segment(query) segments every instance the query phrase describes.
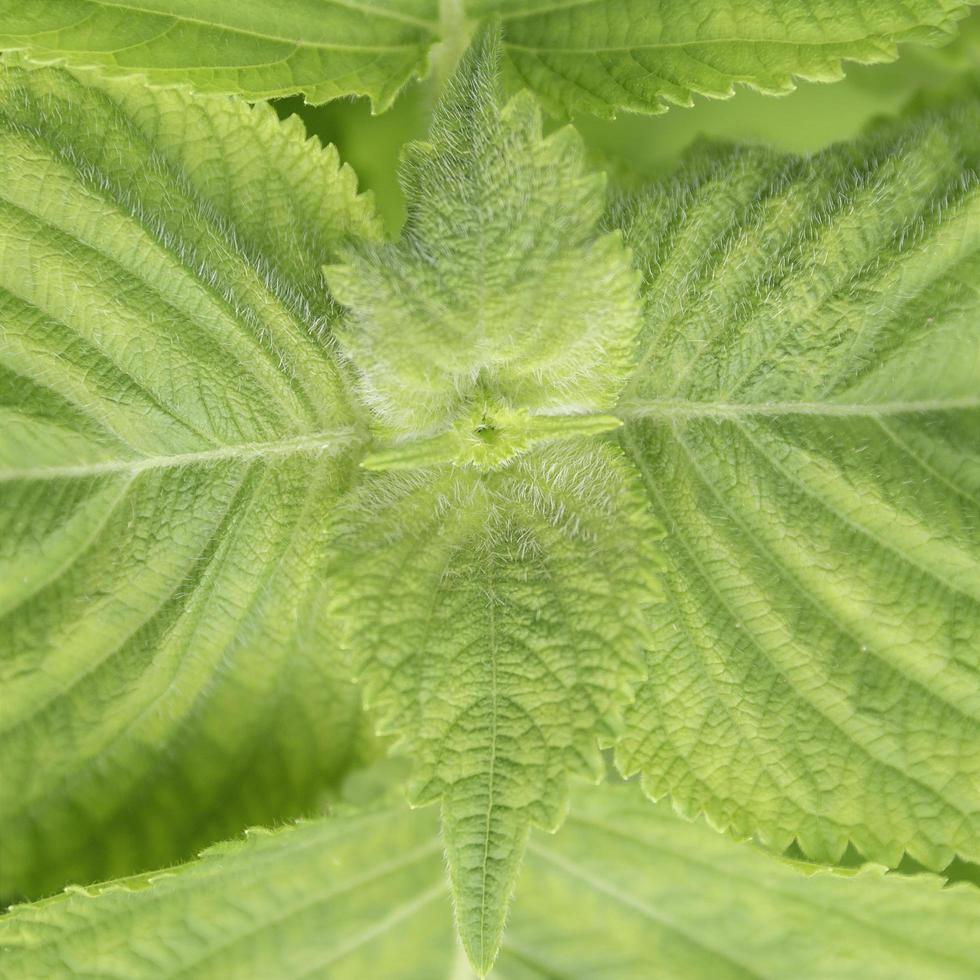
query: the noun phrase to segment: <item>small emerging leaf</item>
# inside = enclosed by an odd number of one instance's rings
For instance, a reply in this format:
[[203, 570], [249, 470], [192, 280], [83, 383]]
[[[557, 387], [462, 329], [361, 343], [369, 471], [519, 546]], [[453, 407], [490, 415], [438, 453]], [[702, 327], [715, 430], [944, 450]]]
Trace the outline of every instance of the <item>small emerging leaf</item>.
[[232, 0], [40, 0], [0, 0], [0, 50], [25, 49], [34, 60], [98, 68], [108, 75], [138, 76], [157, 86], [189, 85], [200, 91], [235, 94], [254, 100], [302, 93], [311, 104], [353, 94], [369, 96], [377, 109], [386, 109], [402, 86], [424, 68], [428, 48], [437, 40], [438, 0], [381, 0], [367, 5], [335, 0], [276, 0], [275, 4]]
[[498, 94], [499, 36], [488, 30], [476, 41], [436, 111], [429, 143], [408, 146], [404, 178], [409, 216], [399, 243], [349, 253], [346, 265], [327, 269], [331, 291], [352, 310], [340, 338], [362, 376], [363, 395], [394, 434], [402, 438], [435, 432], [488, 398], [502, 406], [548, 415], [599, 412], [612, 406], [631, 364], [635, 336], [639, 326], [638, 282], [618, 233], [596, 234], [604, 200], [604, 176], [584, 172], [584, 149], [576, 133], [569, 126], [543, 138], [540, 112], [526, 92], [501, 108]]
[[494, 469], [534, 447], [558, 440], [565, 440], [600, 434], [620, 428], [623, 424], [620, 419], [606, 415], [541, 415], [499, 406], [484, 400], [477, 400], [469, 412], [464, 415], [447, 431], [434, 436], [406, 442], [370, 454], [360, 463], [364, 468], [373, 470], [406, 469], [449, 463], [461, 466], [471, 465], [483, 469]]

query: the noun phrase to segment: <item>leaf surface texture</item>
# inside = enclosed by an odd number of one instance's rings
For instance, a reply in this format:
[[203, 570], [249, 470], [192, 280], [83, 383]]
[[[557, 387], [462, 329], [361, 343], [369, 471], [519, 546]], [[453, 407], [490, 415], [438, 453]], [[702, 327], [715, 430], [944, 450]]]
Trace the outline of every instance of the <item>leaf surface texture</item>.
[[728, 97], [739, 83], [777, 94], [791, 90], [794, 76], [825, 81], [840, 79], [843, 58], [868, 63], [892, 60], [901, 41], [946, 41], [968, 6], [960, 0], [812, 0], [762, 0], [747, 5], [736, 0], [467, 0], [374, 0], [370, 3], [341, 0], [281, 0], [273, 8], [256, 0], [50, 0], [41, 4], [2, 0], [0, 7], [0, 48], [27, 50], [34, 59], [97, 67], [110, 73], [138, 74], [159, 85], [189, 84], [198, 89], [261, 98], [301, 93], [314, 104], [349, 94], [368, 95], [377, 109], [385, 109], [408, 79], [425, 72], [429, 50], [438, 40], [459, 45], [474, 25], [499, 17], [506, 35], [506, 68], [513, 81], [535, 90], [556, 112], [662, 112], [667, 104], [689, 104], [692, 94]]
[[14, 0], [0, 2], [0, 49], [27, 49], [35, 59], [95, 67], [114, 75], [140, 75], [157, 86], [189, 85], [200, 91], [237, 94], [253, 100], [302, 93], [313, 104], [352, 94], [369, 96], [376, 106], [385, 109], [405, 82], [424, 68], [427, 49], [437, 40], [438, 0], [372, 0], [371, 4], [341, 0], [279, 0], [274, 5], [258, 0], [65, 0], [27, 4]]
[[595, 738], [612, 739], [614, 720], [639, 675], [657, 534], [635, 480], [618, 451], [590, 429], [619, 423], [596, 413], [616, 402], [640, 322], [636, 280], [618, 233], [597, 235], [603, 183], [581, 173], [581, 145], [568, 128], [544, 139], [538, 110], [521, 95], [501, 108], [495, 85], [500, 41], [488, 30], [465, 60], [437, 114], [431, 142], [408, 150], [409, 221], [399, 244], [351, 252], [345, 265], [326, 270], [333, 293], [351, 309], [339, 337], [360, 374], [359, 384], [392, 446], [364, 461], [380, 473], [364, 481], [342, 511], [336, 536], [338, 615], [369, 705], [376, 710], [385, 732], [402, 735], [416, 767], [413, 793], [417, 802], [440, 801], [461, 938], [474, 963], [486, 971], [494, 959], [530, 824], [557, 827], [565, 805], [567, 772], [597, 779], [603, 772]]
[[596, 781], [604, 769], [595, 739], [614, 737], [614, 720], [640, 673], [647, 609], [656, 590], [648, 564], [654, 531], [633, 478], [611, 446], [573, 452], [549, 447], [489, 475], [446, 468], [409, 474], [380, 474], [364, 482], [340, 515], [346, 522], [335, 538], [336, 547], [348, 557], [336, 572], [337, 591], [366, 704], [377, 712], [383, 734], [399, 734], [414, 764], [413, 803], [442, 802], [443, 828], [461, 937], [475, 965], [487, 969], [494, 960], [530, 826], [558, 827], [567, 802], [566, 776], [571, 772]]
[[886, 0], [870, 4], [855, 0], [758, 0], [749, 4], [738, 0], [581, 0], [555, 3], [547, 0], [468, 0], [467, 9], [472, 16], [499, 14], [505, 32], [508, 70], [523, 84], [535, 90], [558, 112], [584, 111], [609, 116], [619, 109], [635, 112], [663, 112], [669, 104], [690, 105], [693, 95], [729, 97], [738, 83], [775, 95], [793, 90], [795, 77], [826, 82], [842, 78], [842, 59], [870, 63], [894, 60], [899, 41], [946, 41], [968, 8], [957, 0], [931, 0], [909, 3]]
[[221, 98], [86, 83], [64, 71], [6, 66], [0, 78], [0, 595], [3, 703], [0, 743], [3, 893], [30, 894], [176, 859], [247, 821], [298, 811], [350, 763], [359, 736], [358, 697], [332, 670], [316, 611], [321, 604], [319, 573], [326, 516], [345, 483], [355, 415], [325, 334], [333, 316], [318, 266], [348, 233], [375, 234], [375, 217], [335, 155], [301, 139], [298, 124], [280, 125], [271, 110]]
[[352, 311], [341, 340], [361, 372], [363, 396], [399, 438], [418, 436], [461, 413], [483, 392], [493, 401], [549, 415], [593, 412], [613, 405], [630, 366], [639, 317], [638, 282], [618, 232], [600, 234], [595, 230], [603, 210], [605, 177], [584, 170], [584, 145], [570, 126], [543, 137], [541, 111], [525, 91], [503, 106], [497, 89], [502, 47], [496, 32], [484, 31], [464, 61], [435, 112], [429, 140], [406, 148], [402, 177], [409, 216], [398, 243], [349, 251], [346, 264], [326, 270], [332, 291]]
[[648, 678], [631, 710], [618, 757], [625, 772], [642, 771], [648, 790], [743, 836], [756, 832], [780, 850], [796, 838], [807, 855], [837, 861], [849, 840], [865, 855], [894, 866], [906, 851], [932, 868], [980, 853], [980, 467], [980, 332], [977, 327], [980, 233], [977, 102], [968, 101], [805, 160], [750, 150], [706, 151], [675, 179], [619, 208], [610, 223], [625, 228], [646, 280], [647, 313], [639, 363], [618, 410], [627, 421], [621, 442], [641, 472], [654, 510], [667, 530], [667, 602], [655, 608], [656, 635], [648, 656]]

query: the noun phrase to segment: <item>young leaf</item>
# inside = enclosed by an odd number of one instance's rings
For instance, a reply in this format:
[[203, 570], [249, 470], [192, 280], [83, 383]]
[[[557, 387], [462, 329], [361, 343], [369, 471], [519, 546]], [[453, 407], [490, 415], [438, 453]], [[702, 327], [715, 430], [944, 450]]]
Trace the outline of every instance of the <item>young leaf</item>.
[[466, 11], [475, 17], [499, 12], [505, 33], [508, 67], [519, 82], [535, 90], [558, 112], [586, 111], [611, 117], [618, 108], [635, 112], [664, 112], [669, 104], [690, 105], [692, 94], [729, 98], [736, 84], [746, 84], [765, 92], [778, 94], [793, 90], [793, 77], [832, 82], [843, 77], [842, 59], [870, 63], [894, 60], [897, 42], [914, 40], [935, 43], [948, 39], [969, 6], [960, 0], [757, 0], [598, 0], [557, 4], [543, 0], [467, 0]]
[[112, 75], [139, 75], [155, 85], [189, 84], [200, 91], [238, 94], [252, 100], [301, 93], [313, 104], [351, 94], [369, 96], [377, 110], [386, 109], [404, 83], [423, 70], [427, 50], [437, 39], [438, 0], [377, 0], [369, 5], [339, 0], [279, 0], [274, 5], [254, 0], [46, 0], [42, 3], [0, 0], [0, 49], [26, 49], [34, 60], [96, 67]]
[[613, 405], [630, 366], [639, 317], [638, 282], [618, 232], [598, 236], [595, 230], [603, 209], [604, 176], [583, 171], [583, 144], [569, 126], [543, 139], [540, 112], [525, 92], [502, 109], [498, 98], [499, 34], [488, 30], [476, 41], [436, 111], [429, 142], [408, 147], [403, 180], [409, 216], [400, 242], [348, 254], [346, 265], [327, 269], [332, 294], [353, 310], [340, 338], [362, 373], [362, 393], [391, 429], [402, 438], [425, 433], [459, 414], [486, 390], [498, 401], [549, 415], [593, 412]]
[[[968, 885], [943, 889], [938, 879], [885, 876], [873, 867], [852, 875], [806, 874], [747, 845], [735, 846], [708, 829], [679, 819], [667, 806], [650, 807], [632, 787], [605, 787], [577, 794], [567, 823], [557, 836], [535, 835], [496, 976], [526, 980], [566, 977], [575, 980], [635, 980], [664, 975], [694, 980], [756, 976], [891, 980], [899, 976], [966, 980], [975, 976], [974, 938], [980, 921], [980, 896]], [[214, 978], [321, 977], [339, 980], [382, 977], [386, 980], [472, 976], [454, 956], [450, 915], [434, 821], [428, 811], [388, 810], [336, 816], [214, 847], [196, 861], [168, 871], [90, 888], [13, 910], [0, 920], [5, 980], [122, 975], [130, 980], [182, 977]]]
[[610, 720], [628, 696], [640, 665], [655, 532], [630, 473], [608, 445], [579, 450], [574, 443], [620, 424], [595, 412], [613, 404], [626, 373], [639, 320], [636, 281], [618, 234], [595, 236], [602, 203], [601, 182], [581, 174], [581, 146], [569, 129], [543, 140], [539, 112], [523, 97], [501, 110], [496, 92], [499, 38], [488, 30], [464, 60], [435, 119], [432, 144], [413, 147], [408, 157], [409, 222], [400, 244], [351, 253], [347, 265], [327, 270], [332, 291], [352, 309], [339, 337], [361, 373], [361, 388], [396, 443], [364, 459], [367, 469], [392, 471], [364, 481], [337, 523], [337, 603], [356, 668], [385, 731], [404, 735], [416, 765], [414, 796], [419, 803], [442, 799], [443, 823], [461, 938], [474, 964], [485, 972], [493, 963], [530, 823], [556, 828], [563, 812], [567, 771], [598, 779], [602, 769], [595, 736], [611, 736]]
[[942, 868], [953, 856], [980, 857], [980, 331], [976, 328], [980, 274], [980, 110], [973, 99], [809, 159], [787, 158], [753, 150], [708, 150], [673, 181], [622, 206], [610, 222], [625, 229], [646, 277], [647, 316], [640, 360], [618, 411], [627, 421], [621, 442], [642, 473], [651, 503], [668, 531], [667, 603], [658, 607], [646, 682], [629, 714], [618, 761], [626, 773], [642, 771], [647, 790], [742, 836], [756, 832], [778, 850], [796, 839], [810, 857], [834, 862], [850, 840], [868, 857], [894, 866], [906, 851], [930, 868]]
[[325, 520], [347, 479], [355, 419], [328, 343], [318, 337], [333, 315], [318, 267], [349, 232], [375, 233], [376, 221], [336, 156], [300, 139], [298, 125], [281, 127], [271, 110], [215, 97], [145, 91], [125, 83], [90, 85], [61, 70], [5, 67], [0, 76], [0, 619], [2, 688], [0, 855], [4, 895], [37, 894], [80, 880], [173, 860], [249, 819], [264, 819], [305, 807], [349, 763], [358, 728], [358, 698], [332, 671], [318, 609]]
[[604, 771], [595, 738], [611, 739], [615, 716], [638, 676], [651, 584], [649, 540], [655, 535], [630, 475], [608, 445], [579, 451], [562, 446], [538, 450], [497, 471], [444, 467], [408, 475], [383, 473], [365, 481], [342, 516], [348, 523], [336, 532], [336, 546], [347, 559], [337, 573], [337, 602], [349, 625], [348, 639], [369, 704], [380, 718], [382, 733], [400, 733], [414, 762], [413, 802], [442, 801], [443, 825], [460, 935], [473, 963], [485, 972], [494, 960], [530, 824], [557, 828], [565, 808], [567, 772], [597, 780]]

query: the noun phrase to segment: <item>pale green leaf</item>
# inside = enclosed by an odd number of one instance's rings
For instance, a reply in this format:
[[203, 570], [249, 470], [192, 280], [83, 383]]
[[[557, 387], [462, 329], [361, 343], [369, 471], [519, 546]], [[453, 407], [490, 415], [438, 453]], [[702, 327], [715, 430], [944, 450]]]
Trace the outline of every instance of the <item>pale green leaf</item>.
[[773, 859], [751, 844], [734, 845], [699, 822], [687, 823], [664, 804], [651, 806], [633, 786], [604, 786], [576, 793], [566, 824], [556, 836], [536, 835], [529, 844], [526, 865], [499, 963], [500, 980], [534, 980], [559, 976], [595, 980], [713, 980], [760, 977], [823, 980], [913, 980], [976, 977], [976, 937], [980, 928], [980, 891], [965, 883], [944, 889], [939, 878], [888, 875], [878, 866], [845, 875]]
[[336, 547], [345, 558], [337, 572], [337, 600], [366, 700], [380, 719], [383, 734], [399, 734], [414, 763], [413, 801], [442, 801], [443, 826], [460, 934], [472, 961], [486, 971], [494, 960], [530, 824], [557, 828], [565, 809], [567, 772], [598, 780], [604, 770], [595, 739], [613, 737], [615, 718], [639, 673], [650, 592], [653, 526], [623, 461], [606, 445], [580, 450], [560, 444], [527, 454], [504, 468], [487, 472], [450, 466], [409, 474], [381, 473], [365, 480], [340, 516], [348, 522], [336, 532]]
[[36, 894], [76, 881], [171, 861], [249, 821], [303, 809], [351, 760], [358, 731], [358, 698], [330, 669], [329, 642], [315, 613], [323, 604], [319, 579], [325, 522], [350, 469], [347, 459], [356, 419], [325, 332], [334, 315], [318, 267], [349, 233], [374, 234], [376, 221], [334, 153], [300, 139], [298, 125], [281, 126], [269, 108], [175, 92], [148, 93], [125, 83], [88, 84], [61, 70], [6, 67], [0, 75], [0, 709], [0, 865], [5, 895]]
[[301, 93], [314, 104], [349, 94], [368, 95], [379, 110], [387, 107], [403, 84], [424, 69], [427, 49], [437, 40], [438, 0], [277, 0], [275, 4], [259, 0], [48, 0], [41, 2], [0, 0], [0, 49], [26, 49], [33, 59], [96, 67], [112, 75], [139, 75], [155, 85], [188, 84], [201, 91], [238, 94], [253, 99]]
[[610, 722], [638, 676], [655, 532], [632, 474], [609, 446], [577, 447], [621, 423], [597, 411], [614, 403], [627, 371], [640, 318], [638, 283], [618, 234], [595, 235], [603, 201], [602, 181], [582, 173], [580, 143], [569, 128], [543, 140], [539, 112], [523, 97], [500, 109], [496, 87], [500, 42], [488, 30], [465, 59], [436, 115], [431, 143], [411, 147], [408, 156], [409, 219], [400, 243], [351, 251], [346, 265], [327, 269], [332, 292], [351, 309], [338, 335], [360, 374], [360, 389], [378, 417], [380, 434], [395, 440], [366, 457], [363, 467], [385, 473], [365, 479], [343, 511], [335, 536], [338, 607], [355, 667], [385, 733], [403, 734], [416, 764], [414, 796], [420, 803], [442, 800], [443, 822], [461, 936], [472, 961], [485, 969], [493, 962], [530, 823], [554, 827], [560, 822], [568, 770], [596, 778], [602, 772], [595, 737], [612, 737]]
[[775, 95], [793, 90], [795, 77], [829, 82], [843, 78], [842, 59], [871, 63], [894, 60], [899, 41], [947, 41], [969, 5], [958, 0], [658, 0], [466, 0], [467, 13], [476, 18], [499, 13], [504, 28], [508, 70], [517, 81], [539, 93], [556, 111], [584, 111], [610, 116], [618, 109], [640, 112], [662, 112], [670, 104], [689, 105], [693, 94], [728, 98], [738, 83]]
[[346, 265], [327, 270], [333, 295], [353, 310], [340, 338], [362, 375], [363, 396], [401, 439], [426, 432], [467, 411], [485, 393], [498, 404], [550, 415], [591, 413], [613, 405], [630, 364], [639, 319], [638, 282], [618, 233], [596, 234], [604, 200], [604, 176], [584, 172], [582, 143], [570, 127], [542, 138], [540, 112], [525, 92], [501, 109], [498, 95], [499, 41], [495, 32], [485, 31], [468, 54], [435, 113], [429, 142], [407, 148], [404, 179], [409, 217], [399, 243], [352, 253]]
[[675, 179], [622, 206], [610, 222], [625, 229], [646, 277], [647, 318], [639, 365], [618, 411], [627, 420], [622, 443], [641, 471], [655, 512], [666, 528], [668, 602], [655, 609], [656, 637], [648, 656], [649, 678], [631, 709], [618, 760], [626, 772], [642, 771], [647, 790], [740, 835], [758, 834], [775, 849], [796, 841], [814, 859], [837, 861], [850, 840], [867, 856], [894, 866], [906, 851], [929, 867], [941, 868], [955, 855], [980, 857], [980, 186], [980, 110], [976, 100], [881, 130], [866, 141], [801, 160], [752, 150], [706, 151]]
[[[684, 153], [701, 138], [734, 142], [761, 141], [773, 148], [798, 154], [817, 152], [837, 142], [859, 138], [873, 119], [903, 114], [911, 98], [924, 92], [948, 92], [968, 79], [972, 70], [980, 69], [980, 8], [974, 8], [969, 17], [961, 22], [954, 42], [941, 47], [912, 44], [901, 45], [899, 60], [885, 65], [847, 64], [846, 77], [836, 84], [803, 83], [785, 97], [773, 98], [753, 90], [740, 91], [738, 99], [723, 101], [698, 96], [692, 109], [660, 115], [625, 114], [614, 120], [583, 116], [574, 121], [588, 147], [621, 182], [636, 186], [639, 181], [665, 177], [674, 171]], [[353, 130], [363, 115], [337, 105], [323, 109], [303, 111], [307, 124], [329, 113], [332, 122], [344, 114], [347, 129], [334, 125], [333, 131], [341, 133], [338, 145], [342, 155], [355, 147], [362, 150], [373, 134]], [[389, 127], [409, 117], [410, 100], [405, 100], [383, 120]], [[373, 175], [373, 184], [388, 204], [389, 191], [383, 180]]]
[[312, 104], [351, 94], [369, 95], [376, 110], [387, 108], [406, 81], [425, 72], [433, 45], [437, 64], [449, 62], [475, 24], [499, 17], [506, 33], [506, 68], [511, 80], [535, 90], [556, 112], [584, 111], [610, 116], [618, 110], [661, 112], [670, 103], [689, 105], [692, 93], [727, 98], [738, 83], [776, 94], [792, 90], [794, 77], [827, 81], [840, 79], [843, 58], [870, 64], [894, 59], [898, 42], [948, 40], [969, 5], [963, 0], [755, 0], [479, 0], [282, 0], [272, 5], [255, 0], [0, 0], [0, 48], [26, 50], [34, 60], [95, 67], [112, 74], [137, 74], [156, 85], [188, 84], [200, 90], [239, 94], [253, 99], [301, 93]]
[[[493, 978], [501, 980], [647, 980], [651, 977], [702, 980], [756, 977], [833, 978], [837, 980], [966, 980], [975, 976], [975, 936], [980, 924], [980, 893], [965, 885], [942, 889], [939, 879], [886, 876], [873, 867], [853, 875], [806, 874], [747, 845], [733, 845], [702, 825], [685, 823], [664, 806], [652, 808], [631, 786], [578, 792], [566, 824], [557, 836], [533, 836], [517, 903]], [[435, 824], [430, 811], [395, 810], [336, 816], [212, 848], [197, 861], [163, 872], [87, 889], [16, 909], [0, 920], [1, 975], [7, 980], [74, 977], [162, 980], [173, 977], [264, 980], [270, 977], [407, 980], [473, 978], [455, 951]]]

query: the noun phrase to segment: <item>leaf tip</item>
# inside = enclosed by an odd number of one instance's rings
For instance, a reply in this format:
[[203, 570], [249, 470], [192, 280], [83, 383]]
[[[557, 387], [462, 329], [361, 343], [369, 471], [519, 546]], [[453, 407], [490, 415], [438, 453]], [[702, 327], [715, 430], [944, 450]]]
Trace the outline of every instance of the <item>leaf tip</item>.
[[509, 908], [522, 863], [529, 830], [528, 816], [490, 806], [489, 810], [466, 805], [476, 800], [451, 802], [444, 799], [442, 810], [443, 835], [449, 869], [458, 935], [469, 962], [478, 976], [485, 977], [491, 970], [500, 949]]

